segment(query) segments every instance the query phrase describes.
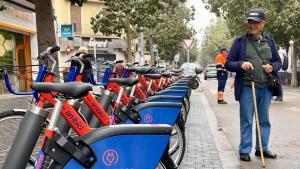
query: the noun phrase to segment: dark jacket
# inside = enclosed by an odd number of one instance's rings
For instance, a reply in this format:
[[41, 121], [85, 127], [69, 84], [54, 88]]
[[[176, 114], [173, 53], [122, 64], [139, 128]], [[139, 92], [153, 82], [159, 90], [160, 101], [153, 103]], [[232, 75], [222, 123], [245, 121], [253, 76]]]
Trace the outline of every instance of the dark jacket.
[[[82, 75], [82, 82], [84, 82], [88, 83], [89, 81], [89, 77], [92, 70], [92, 66], [91, 59], [93, 59], [93, 57], [91, 55], [87, 54], [83, 54], [82, 58], [81, 56], [81, 61], [82, 61], [84, 65], [84, 69]], [[77, 73], [79, 73], [81, 65], [77, 62], [73, 61], [71, 62], [71, 66], [76, 66], [77, 68]], [[82, 54], [80, 53], [76, 53], [75, 56], [79, 56]]]
[[[246, 53], [246, 42], [247, 44], [246, 38], [247, 34], [244, 34], [244, 35], [237, 37], [234, 41], [231, 47], [225, 64], [225, 68], [229, 71], [234, 72], [236, 72], [235, 82], [234, 83], [235, 94], [235, 98], [238, 102], [240, 98], [240, 92], [242, 84], [241, 79], [242, 81], [243, 70], [241, 66], [245, 59]], [[267, 37], [269, 46], [270, 46], [272, 53], [272, 60], [273, 72], [277, 77], [277, 72], [281, 67], [281, 61], [274, 41], [272, 37], [268, 37], [267, 35], [263, 35]]]

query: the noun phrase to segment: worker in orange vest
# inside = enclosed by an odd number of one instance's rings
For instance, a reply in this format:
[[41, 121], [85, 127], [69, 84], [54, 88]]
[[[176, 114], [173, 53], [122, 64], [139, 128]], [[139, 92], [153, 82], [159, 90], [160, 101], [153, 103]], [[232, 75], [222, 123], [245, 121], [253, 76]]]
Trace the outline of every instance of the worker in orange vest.
[[224, 99], [224, 92], [227, 79], [228, 73], [226, 69], [224, 67], [226, 61], [227, 55], [227, 49], [225, 48], [221, 48], [220, 50], [220, 54], [216, 56], [215, 62], [217, 70], [218, 89], [217, 97], [218, 99], [218, 104], [227, 104], [226, 100], [225, 102]]

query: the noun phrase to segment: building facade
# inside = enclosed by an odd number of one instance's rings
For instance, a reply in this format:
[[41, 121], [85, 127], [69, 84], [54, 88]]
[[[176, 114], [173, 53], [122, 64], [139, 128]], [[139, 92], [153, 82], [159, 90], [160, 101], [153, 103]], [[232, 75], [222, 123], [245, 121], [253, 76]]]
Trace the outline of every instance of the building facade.
[[[31, 59], [37, 56], [38, 52], [37, 43], [36, 26], [36, 22], [34, 8], [35, 8], [33, 4], [25, 1], [11, 0], [13, 1], [5, 2], [5, 9], [2, 11], [0, 11], [0, 67], [6, 67], [11, 70], [13, 67], [18, 76], [16, 76], [10, 75], [10, 83], [14, 90], [19, 91], [29, 91], [30, 87], [31, 81], [25, 79], [32, 79], [32, 71], [39, 69], [34, 67], [29, 66], [25, 67], [23, 66], [28, 65], [36, 64], [36, 60]], [[1, 82], [0, 85], [0, 94], [8, 93], [4, 83], [2, 75], [0, 75]]]
[[[71, 56], [75, 54], [79, 47], [83, 46], [89, 48], [89, 54], [96, 56], [96, 67], [100, 69], [102, 61], [109, 60], [111, 61], [116, 60], [126, 60], [127, 46], [125, 40], [119, 37], [113, 36], [105, 36], [100, 33], [95, 34], [91, 28], [90, 19], [98, 14], [100, 10], [104, 9], [104, 2], [97, 0], [89, 0], [81, 7], [76, 5], [72, 6], [69, 0], [53, 0], [54, 15], [56, 16], [57, 20], [57, 27], [58, 43], [61, 48], [59, 59], [61, 70], [67, 69], [69, 63], [65, 63]], [[136, 52], [135, 47], [133, 47], [133, 52]]]

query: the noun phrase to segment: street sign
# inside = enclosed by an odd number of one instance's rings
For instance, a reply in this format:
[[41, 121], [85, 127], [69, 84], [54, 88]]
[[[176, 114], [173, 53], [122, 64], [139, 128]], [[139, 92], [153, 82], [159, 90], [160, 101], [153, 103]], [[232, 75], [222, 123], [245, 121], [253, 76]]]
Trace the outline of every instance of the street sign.
[[185, 49], [190, 49], [192, 45], [194, 40], [192, 39], [185, 39], [183, 40], [184, 44], [185, 45], [183, 45]]
[[71, 52], [71, 47], [68, 45], [66, 48], [66, 53], [68, 56]]
[[61, 36], [62, 38], [66, 38], [73, 37], [73, 25], [71, 24], [63, 24], [65, 25], [61, 25]]
[[177, 54], [179, 53], [175, 54], [174, 59], [175, 62], [179, 62], [179, 54]]

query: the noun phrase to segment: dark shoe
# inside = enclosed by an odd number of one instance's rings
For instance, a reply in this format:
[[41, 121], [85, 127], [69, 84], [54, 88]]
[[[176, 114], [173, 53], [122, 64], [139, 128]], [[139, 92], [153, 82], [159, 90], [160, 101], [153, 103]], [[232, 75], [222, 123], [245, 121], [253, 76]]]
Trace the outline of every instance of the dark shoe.
[[[275, 158], [277, 158], [277, 154], [274, 154], [270, 151], [264, 151], [263, 154], [265, 158], [277, 159]], [[256, 149], [255, 156], [261, 156], [260, 152], [261, 151], [257, 150]]]
[[218, 100], [218, 104], [227, 104], [227, 102], [223, 100]]
[[282, 102], [283, 101], [282, 97], [277, 97], [273, 100], [277, 102]]
[[245, 161], [250, 161], [251, 159], [250, 155], [248, 154], [250, 153], [240, 153], [240, 160]]

